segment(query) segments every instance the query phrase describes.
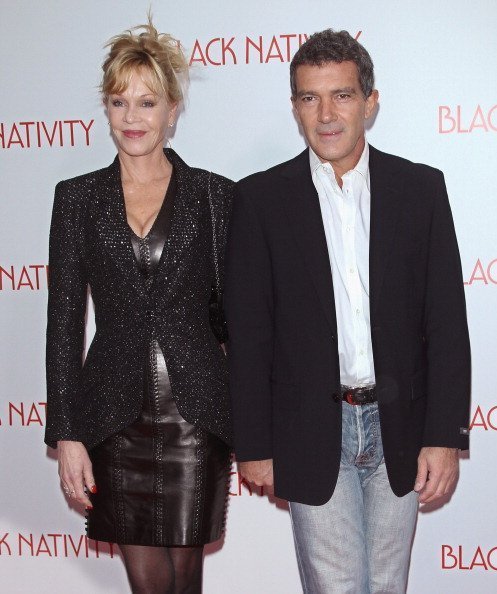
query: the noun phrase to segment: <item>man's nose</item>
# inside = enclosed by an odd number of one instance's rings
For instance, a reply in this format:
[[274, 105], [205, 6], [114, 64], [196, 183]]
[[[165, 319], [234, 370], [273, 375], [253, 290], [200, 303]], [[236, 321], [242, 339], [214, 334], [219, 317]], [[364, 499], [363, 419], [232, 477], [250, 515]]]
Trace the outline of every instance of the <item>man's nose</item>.
[[318, 117], [320, 122], [324, 123], [328, 123], [337, 119], [337, 115], [335, 106], [334, 102], [330, 99], [326, 99], [321, 101], [319, 108]]

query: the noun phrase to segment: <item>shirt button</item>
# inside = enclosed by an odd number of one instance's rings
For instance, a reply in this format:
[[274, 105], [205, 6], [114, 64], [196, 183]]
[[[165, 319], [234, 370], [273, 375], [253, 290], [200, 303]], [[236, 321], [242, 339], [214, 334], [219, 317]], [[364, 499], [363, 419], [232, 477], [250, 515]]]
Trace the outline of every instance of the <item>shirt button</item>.
[[362, 350], [360, 350], [359, 355], [363, 356], [364, 355], [364, 351]]
[[355, 269], [354, 268], [350, 268], [349, 271], [350, 274], [354, 274], [355, 273]]
[[356, 314], [358, 315], [362, 312], [361, 311], [358, 307], [356, 310]]

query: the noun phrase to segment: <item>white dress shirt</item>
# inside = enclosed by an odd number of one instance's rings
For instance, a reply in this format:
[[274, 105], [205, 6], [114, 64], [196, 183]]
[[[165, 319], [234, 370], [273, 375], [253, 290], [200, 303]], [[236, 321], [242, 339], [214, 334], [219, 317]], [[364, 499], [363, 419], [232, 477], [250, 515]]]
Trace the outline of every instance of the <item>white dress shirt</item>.
[[367, 143], [356, 167], [342, 176], [342, 189], [337, 183], [332, 166], [328, 163], [322, 163], [310, 147], [309, 149], [312, 178], [318, 194], [332, 272], [337, 324], [341, 384], [354, 387], [374, 384], [375, 380], [371, 337], [369, 295], [369, 247], [370, 225], [370, 202], [369, 147]]

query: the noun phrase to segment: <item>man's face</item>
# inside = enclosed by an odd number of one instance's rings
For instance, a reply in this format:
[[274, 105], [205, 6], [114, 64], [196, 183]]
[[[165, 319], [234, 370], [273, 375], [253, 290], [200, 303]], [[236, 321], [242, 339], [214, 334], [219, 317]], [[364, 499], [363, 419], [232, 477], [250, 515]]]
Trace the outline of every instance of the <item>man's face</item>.
[[366, 119], [372, 115], [379, 95], [375, 90], [368, 98], [364, 98], [360, 85], [357, 66], [351, 61], [345, 61], [340, 63], [328, 62], [320, 66], [312, 65], [298, 65], [295, 75], [297, 94], [292, 100], [298, 118], [308, 143], [322, 162], [329, 162], [333, 167], [336, 175], [340, 177], [356, 165], [362, 153], [365, 143], [364, 132]]

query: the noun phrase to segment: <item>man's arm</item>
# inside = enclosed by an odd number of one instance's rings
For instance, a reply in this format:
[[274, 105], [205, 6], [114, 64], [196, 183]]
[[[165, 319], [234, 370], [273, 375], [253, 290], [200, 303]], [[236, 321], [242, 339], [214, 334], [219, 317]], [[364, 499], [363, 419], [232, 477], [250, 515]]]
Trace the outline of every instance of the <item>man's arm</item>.
[[430, 233], [424, 327], [424, 335], [427, 345], [428, 375], [427, 396], [427, 409], [423, 445], [418, 460], [418, 472], [414, 489], [420, 493], [420, 501], [424, 503], [433, 501], [453, 490], [458, 476], [458, 449], [469, 448], [468, 435], [470, 392], [470, 350], [463, 281], [458, 246], [443, 175], [436, 171], [436, 195], [432, 215]]
[[229, 335], [228, 354], [236, 456], [243, 474], [252, 482], [265, 481], [272, 473], [272, 428], [271, 375], [273, 344], [273, 301], [270, 256], [260, 221], [243, 181], [237, 188], [234, 201], [227, 246], [225, 304]]

